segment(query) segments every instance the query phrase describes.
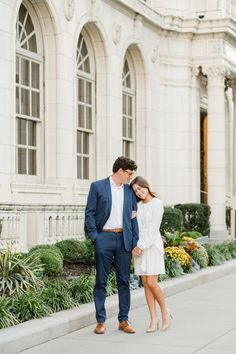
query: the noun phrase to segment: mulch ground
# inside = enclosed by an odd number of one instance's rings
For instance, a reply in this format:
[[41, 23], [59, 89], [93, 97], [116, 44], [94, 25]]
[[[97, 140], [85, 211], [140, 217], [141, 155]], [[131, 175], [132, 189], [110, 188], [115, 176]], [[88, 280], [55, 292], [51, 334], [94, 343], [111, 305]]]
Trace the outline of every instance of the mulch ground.
[[82, 274], [90, 275], [91, 271], [93, 267], [93, 264], [81, 264], [69, 263], [65, 263], [63, 269], [63, 271], [61, 275], [63, 277], [78, 276]]

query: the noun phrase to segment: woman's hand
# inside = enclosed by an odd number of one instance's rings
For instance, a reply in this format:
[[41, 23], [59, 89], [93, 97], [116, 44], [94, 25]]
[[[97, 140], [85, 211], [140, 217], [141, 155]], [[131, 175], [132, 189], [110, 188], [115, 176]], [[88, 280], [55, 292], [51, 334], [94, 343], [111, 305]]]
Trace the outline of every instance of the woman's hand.
[[132, 255], [137, 257], [141, 256], [141, 255], [143, 251], [137, 246], [133, 248], [135, 249], [132, 250]]

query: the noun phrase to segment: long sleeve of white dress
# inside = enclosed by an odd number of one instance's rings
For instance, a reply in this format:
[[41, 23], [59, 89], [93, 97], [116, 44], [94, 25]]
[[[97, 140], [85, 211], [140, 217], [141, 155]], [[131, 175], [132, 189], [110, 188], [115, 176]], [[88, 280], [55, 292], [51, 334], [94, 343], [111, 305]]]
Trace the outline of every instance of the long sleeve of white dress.
[[[159, 231], [163, 215], [164, 210], [162, 201], [156, 198], [152, 200], [152, 204], [145, 213], [140, 212], [140, 219], [139, 228], [140, 232], [139, 239], [137, 246], [143, 250], [148, 248], [152, 245], [160, 246], [161, 249], [163, 249], [163, 245], [160, 233]], [[144, 207], [145, 209], [145, 205], [141, 205]]]

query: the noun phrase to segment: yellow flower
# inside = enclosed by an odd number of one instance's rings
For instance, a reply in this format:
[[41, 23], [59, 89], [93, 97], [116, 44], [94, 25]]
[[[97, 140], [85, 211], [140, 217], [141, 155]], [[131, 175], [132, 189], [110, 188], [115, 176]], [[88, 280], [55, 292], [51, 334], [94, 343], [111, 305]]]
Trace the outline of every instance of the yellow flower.
[[179, 246], [180, 247], [166, 247], [165, 250], [165, 254], [171, 258], [180, 262], [181, 266], [189, 267], [191, 265], [192, 261], [192, 259], [190, 255], [185, 251], [183, 247]]

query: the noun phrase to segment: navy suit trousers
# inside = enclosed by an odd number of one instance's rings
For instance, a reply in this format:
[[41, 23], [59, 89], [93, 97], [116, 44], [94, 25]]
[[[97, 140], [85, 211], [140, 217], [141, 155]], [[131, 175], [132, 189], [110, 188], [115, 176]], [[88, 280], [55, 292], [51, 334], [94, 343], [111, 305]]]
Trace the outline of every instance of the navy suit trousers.
[[106, 287], [109, 273], [111, 269], [113, 260], [115, 265], [119, 302], [119, 308], [118, 319], [120, 323], [123, 320], [128, 320], [128, 314], [130, 307], [130, 294], [129, 279], [130, 275], [131, 253], [125, 250], [124, 246], [123, 233], [103, 232], [99, 232], [95, 242], [95, 253], [96, 275], [96, 281], [94, 289], [94, 299], [96, 311], [96, 316], [97, 322], [105, 322], [106, 318], [105, 302], [106, 296]]

